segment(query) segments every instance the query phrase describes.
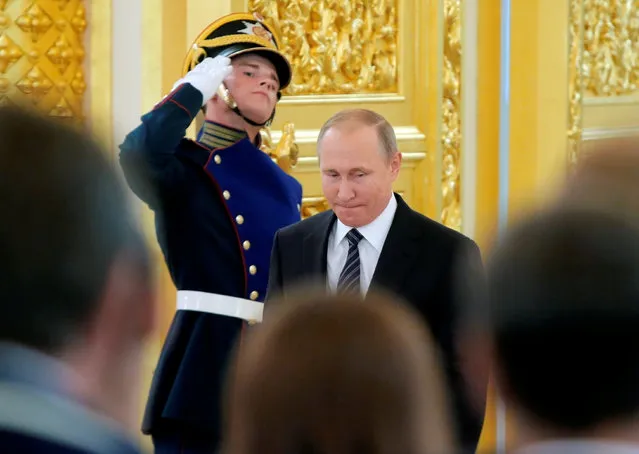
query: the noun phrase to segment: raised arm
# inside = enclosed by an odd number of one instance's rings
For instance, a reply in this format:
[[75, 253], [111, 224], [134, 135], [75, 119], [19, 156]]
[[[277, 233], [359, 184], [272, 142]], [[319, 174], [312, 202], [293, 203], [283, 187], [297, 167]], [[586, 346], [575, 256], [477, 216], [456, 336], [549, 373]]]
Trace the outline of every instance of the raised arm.
[[197, 114], [200, 108], [212, 97], [223, 80], [231, 72], [230, 59], [224, 57], [206, 58], [173, 86], [173, 91], [150, 111], [142, 117], [140, 125], [127, 135], [120, 147], [120, 164], [128, 184], [137, 196], [153, 208], [163, 193], [175, 193], [176, 186], [182, 183], [182, 168], [174, 153], [176, 149], [184, 138], [186, 130]]

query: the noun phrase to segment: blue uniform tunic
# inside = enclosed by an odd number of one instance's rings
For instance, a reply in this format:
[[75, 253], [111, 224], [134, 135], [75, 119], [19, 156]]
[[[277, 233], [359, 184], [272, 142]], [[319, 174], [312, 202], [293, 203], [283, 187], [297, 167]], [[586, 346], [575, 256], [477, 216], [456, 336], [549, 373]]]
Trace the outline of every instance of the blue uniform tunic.
[[[141, 124], [127, 136], [121, 146], [120, 163], [129, 186], [154, 212], [157, 238], [173, 281], [178, 290], [193, 290], [263, 301], [267, 289], [269, 261], [274, 235], [279, 228], [299, 221], [302, 189], [298, 181], [284, 172], [242, 132], [207, 123], [195, 141], [184, 138], [185, 132], [202, 105], [202, 95], [188, 83], [177, 88], [150, 112], [143, 116]], [[244, 322], [237, 318], [181, 310], [176, 312], [154, 375], [142, 428], [147, 434], [170, 426], [204, 430], [214, 439], [219, 438], [225, 375], [230, 354], [240, 335]]]

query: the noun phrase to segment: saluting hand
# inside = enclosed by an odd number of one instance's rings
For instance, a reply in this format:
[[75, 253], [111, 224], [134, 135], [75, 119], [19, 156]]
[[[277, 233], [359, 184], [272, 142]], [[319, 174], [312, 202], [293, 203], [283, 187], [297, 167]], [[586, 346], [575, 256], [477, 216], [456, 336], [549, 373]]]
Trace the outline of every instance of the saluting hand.
[[203, 98], [202, 105], [204, 106], [215, 94], [220, 85], [224, 80], [232, 71], [231, 61], [229, 57], [217, 56], [215, 58], [207, 57], [190, 71], [181, 79], [176, 82], [173, 89], [184, 83], [188, 83], [202, 93]]

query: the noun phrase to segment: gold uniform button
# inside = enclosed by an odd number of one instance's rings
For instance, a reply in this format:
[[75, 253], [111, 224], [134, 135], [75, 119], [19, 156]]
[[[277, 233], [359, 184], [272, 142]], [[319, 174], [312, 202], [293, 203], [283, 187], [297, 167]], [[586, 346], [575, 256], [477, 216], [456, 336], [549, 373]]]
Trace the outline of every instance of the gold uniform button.
[[220, 164], [221, 162], [221, 158], [220, 156], [216, 154], [214, 157], [214, 160], [216, 164]]
[[252, 291], [250, 295], [250, 299], [252, 300], [256, 300], [257, 299], [259, 295], [257, 291]]
[[228, 190], [224, 190], [226, 191], [223, 191], [223, 195], [224, 199], [229, 200], [231, 195], [230, 196], [230, 192]]
[[242, 215], [238, 215], [237, 217], [236, 215], [236, 222], [241, 225], [242, 224], [244, 223], [244, 219]]
[[255, 275], [257, 271], [257, 269], [255, 265], [251, 265], [249, 268], [249, 271], [251, 275]]
[[245, 250], [249, 250], [251, 246], [251, 243], [247, 240], [243, 242], [243, 247]]

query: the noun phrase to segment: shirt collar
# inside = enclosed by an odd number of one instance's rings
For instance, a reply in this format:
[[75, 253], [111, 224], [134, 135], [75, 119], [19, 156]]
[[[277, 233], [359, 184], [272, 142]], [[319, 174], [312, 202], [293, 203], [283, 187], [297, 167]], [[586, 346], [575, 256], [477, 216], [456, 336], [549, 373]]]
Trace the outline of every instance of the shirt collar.
[[[397, 206], [397, 202], [394, 194], [392, 194], [386, 207], [379, 216], [370, 223], [357, 229], [368, 242], [379, 252], [381, 251], [395, 214]], [[335, 235], [336, 245], [345, 239], [346, 235], [353, 227], [346, 226], [337, 218]]]
[[70, 395], [71, 391], [68, 386], [73, 380], [75, 373], [62, 362], [37, 350], [16, 343], [6, 342], [0, 342], [0, 381], [10, 381], [40, 388], [62, 395]]

